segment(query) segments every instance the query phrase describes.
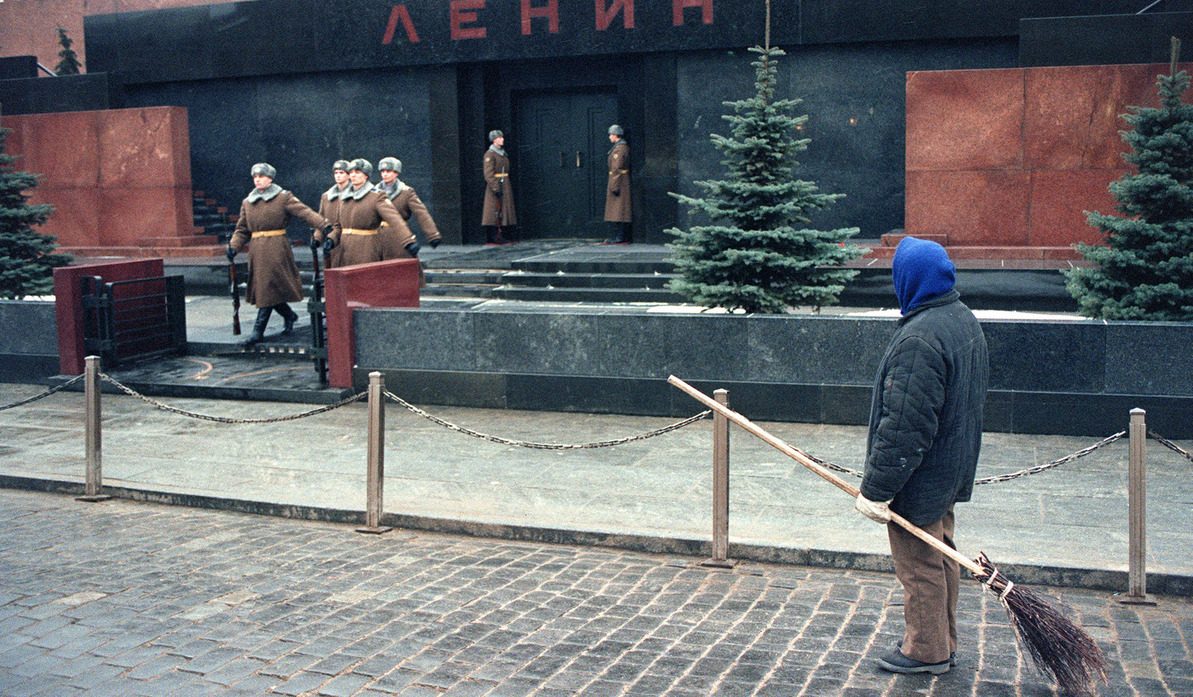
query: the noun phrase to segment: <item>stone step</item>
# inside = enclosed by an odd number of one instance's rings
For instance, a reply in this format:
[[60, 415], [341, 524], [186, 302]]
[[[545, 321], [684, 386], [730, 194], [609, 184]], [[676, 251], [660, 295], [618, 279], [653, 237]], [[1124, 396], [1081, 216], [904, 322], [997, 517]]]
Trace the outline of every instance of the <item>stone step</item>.
[[669, 304], [686, 302], [683, 296], [666, 289], [587, 288], [543, 288], [508, 286], [502, 286], [492, 290], [492, 297], [496, 299], [547, 302], [628, 303], [633, 302]]
[[642, 289], [664, 289], [668, 282], [675, 278], [675, 274], [661, 273], [637, 274], [611, 273], [539, 273], [516, 271], [505, 274], [501, 279], [504, 284], [509, 286], [543, 288]]

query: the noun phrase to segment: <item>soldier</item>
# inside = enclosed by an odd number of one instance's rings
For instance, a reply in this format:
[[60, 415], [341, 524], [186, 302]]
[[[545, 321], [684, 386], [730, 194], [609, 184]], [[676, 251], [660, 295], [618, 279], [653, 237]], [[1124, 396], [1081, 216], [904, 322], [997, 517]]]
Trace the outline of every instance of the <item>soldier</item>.
[[511, 184], [509, 179], [510, 161], [504, 149], [504, 136], [501, 130], [494, 130], [489, 133], [491, 145], [485, 153], [483, 160], [483, 176], [486, 183], [485, 195], [481, 226], [485, 230], [486, 244], [511, 244], [513, 240], [513, 229], [517, 224]]
[[[339, 210], [342, 197], [350, 188], [348, 176], [349, 161], [340, 159], [333, 164], [333, 177], [334, 183], [321, 197], [318, 213], [329, 221], [338, 221]], [[316, 249], [325, 242], [325, 236], [321, 231], [315, 231], [311, 241], [311, 249]], [[336, 248], [329, 255], [329, 265], [333, 267], [339, 266], [339, 258], [342, 253], [342, 248]]]
[[261, 341], [272, 311], [276, 309], [285, 321], [283, 334], [290, 335], [298, 315], [287, 303], [302, 300], [301, 282], [285, 229], [294, 216], [326, 234], [332, 229], [329, 221], [305, 205], [290, 192], [275, 184], [276, 168], [266, 163], [252, 165], [251, 172], [255, 187], [243, 201], [238, 221], [226, 251], [229, 261], [250, 241], [249, 274], [245, 300], [259, 308], [252, 332], [243, 343], [247, 348]]
[[[416, 258], [420, 246], [388, 198], [369, 182], [373, 167], [367, 160], [357, 158], [350, 163], [348, 172], [350, 187], [341, 197], [336, 227], [324, 242], [324, 249], [329, 251], [342, 244], [342, 252], [339, 262], [340, 267], [397, 258]], [[382, 222], [388, 223], [383, 229]]]
[[624, 139], [624, 131], [619, 125], [615, 124], [608, 129], [609, 139], [613, 145], [608, 156], [608, 178], [604, 219], [609, 223], [612, 230], [612, 237], [604, 242], [607, 244], [629, 244], [631, 240], [632, 215], [631, 196], [631, 184], [629, 170], [629, 148]]
[[393, 157], [386, 157], [379, 161], [378, 168], [383, 182], [376, 187], [391, 201], [404, 221], [409, 221], [412, 216], [416, 218], [426, 241], [433, 249], [441, 244], [441, 236], [425, 205], [421, 201], [414, 189], [399, 179], [402, 169], [401, 161]]

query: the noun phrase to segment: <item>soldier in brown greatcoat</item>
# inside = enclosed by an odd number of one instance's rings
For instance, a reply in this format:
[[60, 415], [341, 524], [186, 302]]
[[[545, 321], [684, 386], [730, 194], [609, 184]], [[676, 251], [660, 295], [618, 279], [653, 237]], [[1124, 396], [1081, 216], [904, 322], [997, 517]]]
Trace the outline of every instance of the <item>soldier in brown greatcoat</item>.
[[[343, 247], [338, 266], [345, 266], [398, 258], [416, 258], [419, 248], [417, 241], [388, 198], [367, 180], [372, 172], [372, 164], [359, 158], [351, 162], [349, 172], [350, 188], [341, 198], [337, 224], [324, 243], [324, 250]], [[388, 224], [382, 228], [382, 221]]]
[[613, 235], [605, 244], [629, 244], [631, 240], [631, 222], [632, 218], [631, 195], [631, 185], [629, 169], [629, 148], [624, 139], [624, 131], [619, 125], [613, 124], [608, 131], [610, 141], [613, 145], [608, 156], [608, 177], [604, 220], [610, 223]]
[[420, 199], [414, 189], [399, 179], [402, 169], [401, 161], [393, 157], [387, 157], [379, 160], [378, 167], [382, 181], [377, 187], [392, 203], [404, 220], [408, 221], [413, 217], [417, 220], [426, 241], [432, 248], [436, 248], [443, 240], [426, 207]]
[[513, 229], [517, 223], [510, 178], [510, 161], [504, 149], [504, 136], [501, 130], [494, 130], [489, 133], [491, 145], [484, 154], [482, 170], [486, 186], [481, 225], [485, 232], [486, 244], [507, 244], [513, 242]]
[[[342, 196], [349, 190], [348, 170], [350, 166], [348, 160], [337, 160], [333, 165], [333, 177], [334, 183], [321, 197], [318, 213], [328, 220], [333, 222], [338, 221], [339, 208]], [[311, 245], [312, 249], [316, 249], [325, 242], [325, 236], [321, 230], [316, 230], [312, 238]], [[332, 250], [328, 258], [328, 265], [332, 267], [339, 266], [339, 258], [343, 249], [337, 248]]]
[[285, 321], [283, 334], [290, 334], [298, 315], [288, 304], [302, 299], [301, 283], [286, 230], [291, 217], [297, 217], [313, 228], [327, 232], [330, 228], [329, 222], [294, 196], [273, 182], [277, 169], [266, 163], [259, 163], [250, 168], [255, 187], [243, 201], [238, 221], [226, 251], [229, 261], [251, 241], [246, 302], [259, 307], [252, 334], [243, 342], [247, 347], [261, 341], [272, 311], [276, 309]]

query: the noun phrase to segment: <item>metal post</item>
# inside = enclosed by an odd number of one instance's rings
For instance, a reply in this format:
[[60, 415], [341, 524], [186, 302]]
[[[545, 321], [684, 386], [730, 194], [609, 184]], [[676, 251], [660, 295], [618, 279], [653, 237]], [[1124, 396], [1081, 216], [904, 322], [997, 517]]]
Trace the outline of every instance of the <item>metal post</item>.
[[[727, 559], [728, 547], [729, 505], [729, 420], [719, 412], [714, 412], [713, 421], [713, 529], [712, 558], [702, 562], [702, 565], [723, 568], [732, 568], [735, 564]], [[719, 389], [714, 392], [714, 397], [718, 403], [728, 406], [727, 390]]]
[[110, 499], [111, 496], [101, 494], [102, 485], [101, 430], [101, 399], [99, 357], [92, 355], [85, 357], [84, 387], [85, 417], [86, 480], [85, 494], [76, 500], [93, 502]]
[[1129, 509], [1129, 546], [1128, 595], [1118, 597], [1120, 602], [1128, 604], [1156, 604], [1147, 596], [1145, 559], [1146, 553], [1145, 535], [1146, 523], [1145, 505], [1146, 501], [1146, 479], [1145, 444], [1147, 435], [1145, 417], [1145, 410], [1137, 408], [1130, 411], [1129, 435], [1129, 474], [1128, 487]]
[[368, 444], [366, 522], [365, 526], [357, 528], [356, 532], [379, 534], [389, 531], [391, 527], [385, 527], [380, 524], [383, 506], [384, 450], [384, 415], [385, 411], [384, 380], [380, 372], [374, 371], [369, 374], [368, 401], [369, 420], [368, 425]]

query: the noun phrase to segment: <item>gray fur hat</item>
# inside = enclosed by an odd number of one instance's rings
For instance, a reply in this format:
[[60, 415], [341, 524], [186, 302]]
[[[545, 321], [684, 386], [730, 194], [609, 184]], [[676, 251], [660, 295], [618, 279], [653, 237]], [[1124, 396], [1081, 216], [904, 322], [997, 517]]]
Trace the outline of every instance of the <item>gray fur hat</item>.
[[254, 164], [251, 169], [251, 176], [256, 176], [260, 175], [268, 177], [272, 179], [276, 178], [276, 169], [271, 165], [263, 162]]
[[367, 176], [371, 176], [373, 172], [372, 164], [368, 161], [362, 158], [353, 159], [349, 164], [349, 171], [356, 170], [363, 172]]
[[336, 161], [333, 165], [333, 172], [337, 170], [348, 172], [351, 166], [349, 161], [341, 159]]
[[377, 167], [378, 171], [392, 171], [400, 175], [402, 171], [402, 164], [399, 159], [392, 157], [385, 157], [380, 160]]
[[499, 137], [505, 136], [501, 130], [493, 130], [489, 132], [488, 137], [491, 142], [495, 140]]
[[618, 124], [614, 124], [609, 127], [608, 132], [609, 135], [616, 135], [620, 137], [624, 136], [624, 130]]

